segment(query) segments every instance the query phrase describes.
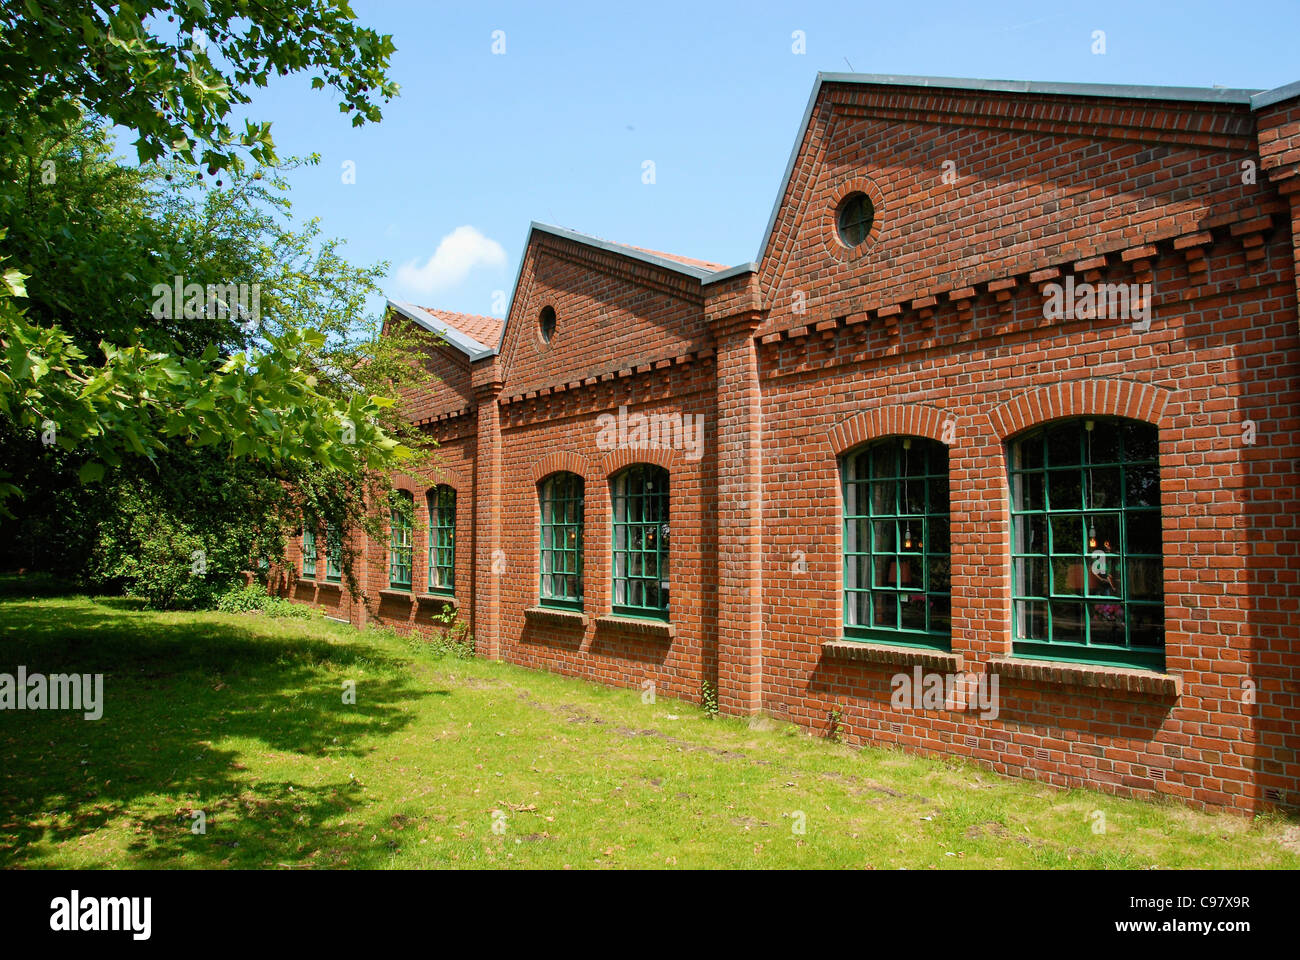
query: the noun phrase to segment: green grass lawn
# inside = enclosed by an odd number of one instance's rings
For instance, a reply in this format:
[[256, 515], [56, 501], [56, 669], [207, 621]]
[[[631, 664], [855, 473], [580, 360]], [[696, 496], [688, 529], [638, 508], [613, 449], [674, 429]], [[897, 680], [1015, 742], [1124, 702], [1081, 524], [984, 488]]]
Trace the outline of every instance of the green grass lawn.
[[[0, 712], [0, 865], [8, 867], [592, 867], [949, 868], [978, 867], [1297, 867], [1297, 826], [1282, 819], [1251, 820], [1001, 778], [963, 762], [930, 760], [883, 749], [852, 749], [777, 722], [709, 718], [695, 705], [662, 699], [647, 705], [638, 690], [617, 690], [492, 662], [438, 657], [402, 638], [323, 620], [275, 620], [256, 615], [151, 613], [120, 600], [11, 595], [0, 599], [0, 671], [105, 673], [103, 719], [52, 711]], [[190, 832], [196, 809], [206, 812], [206, 834]], [[343, 683], [355, 680], [356, 705], [343, 703]], [[1104, 812], [1106, 832], [1093, 833], [1094, 811]]]

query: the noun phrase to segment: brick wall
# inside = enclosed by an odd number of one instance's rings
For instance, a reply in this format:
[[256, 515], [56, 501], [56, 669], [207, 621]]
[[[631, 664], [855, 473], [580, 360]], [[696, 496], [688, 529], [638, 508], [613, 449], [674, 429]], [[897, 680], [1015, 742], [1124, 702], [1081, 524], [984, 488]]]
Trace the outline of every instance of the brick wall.
[[[1255, 112], [1248, 103], [969, 91], [833, 82], [819, 88], [758, 267], [711, 278], [536, 228], [531, 235], [500, 356], [472, 364], [438, 352], [429, 361], [451, 383], [419, 397], [458, 490], [457, 596], [486, 656], [698, 701], [707, 680], [727, 713], [767, 712], [825, 732], [834, 714], [846, 739], [967, 757], [997, 772], [1246, 811], [1300, 801], [1300, 532], [1296, 520], [1300, 417], [1297, 251], [1300, 114], [1290, 100]], [[1164, 560], [1165, 671], [1023, 660], [1012, 655], [1007, 441], [1023, 429], [1066, 416], [1124, 416], [1158, 429]], [[876, 437], [921, 435], [949, 446], [953, 638], [948, 652], [844, 639], [839, 456]], [[611, 475], [631, 462], [657, 463], [671, 472], [671, 619], [662, 624], [611, 616]], [[584, 609], [573, 613], [538, 608], [538, 482], [558, 469], [583, 476], [586, 499]], [[1047, 319], [1046, 285], [1067, 279], [1151, 286], [1150, 328], [1122, 319]], [[903, 712], [891, 706], [891, 677], [915, 669], [998, 678], [1000, 701], [996, 718], [948, 701], [943, 708]], [[698, 459], [679, 449], [608, 449], [599, 439], [599, 415], [636, 412], [703, 416], [705, 444]], [[348, 615], [406, 625], [417, 622], [420, 604], [385, 599], [387, 544], [371, 546], [365, 604]], [[876, 218], [867, 243], [851, 251], [838, 240], [833, 215], [840, 198], [857, 189], [872, 198]], [[538, 334], [537, 314], [549, 304], [559, 319], [549, 344]], [[421, 521], [429, 476], [395, 478], [414, 493]], [[416, 524], [417, 585], [423, 574], [421, 527]]]

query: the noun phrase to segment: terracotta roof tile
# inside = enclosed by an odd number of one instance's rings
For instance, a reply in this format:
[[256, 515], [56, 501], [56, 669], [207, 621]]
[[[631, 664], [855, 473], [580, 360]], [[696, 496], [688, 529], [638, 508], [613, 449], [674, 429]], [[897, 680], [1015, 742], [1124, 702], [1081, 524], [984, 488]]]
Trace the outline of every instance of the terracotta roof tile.
[[728, 265], [669, 253], [626, 244], [619, 244], [639, 251], [687, 265], [713, 271], [719, 271], [727, 269]]
[[499, 342], [504, 323], [504, 318], [453, 312], [433, 307], [421, 306], [421, 309], [489, 348], [495, 348]]

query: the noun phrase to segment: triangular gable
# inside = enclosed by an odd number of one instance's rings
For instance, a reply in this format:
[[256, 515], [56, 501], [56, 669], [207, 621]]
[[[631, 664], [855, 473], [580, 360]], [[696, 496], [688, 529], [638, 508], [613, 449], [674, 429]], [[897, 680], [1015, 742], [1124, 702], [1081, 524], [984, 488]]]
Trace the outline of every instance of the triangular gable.
[[[904, 288], [917, 298], [1035, 267], [1033, 260], [1089, 256], [1090, 247], [1119, 240], [1096, 228], [1094, 203], [1106, 202], [1113, 218], [1133, 235], [1191, 192], [1171, 176], [1144, 182], [1138, 172], [1127, 182], [1107, 170], [1166, 164], [1215, 162], [1228, 171], [1253, 149], [1252, 91], [1240, 90], [1039, 83], [852, 74], [820, 74], [813, 89], [760, 250], [760, 288], [771, 315], [763, 333], [889, 303]], [[869, 195], [876, 210], [869, 241], [852, 250], [840, 242], [834, 214], [843, 197], [857, 189]], [[1079, 228], [1086, 221], [1091, 229], [1081, 238]]]

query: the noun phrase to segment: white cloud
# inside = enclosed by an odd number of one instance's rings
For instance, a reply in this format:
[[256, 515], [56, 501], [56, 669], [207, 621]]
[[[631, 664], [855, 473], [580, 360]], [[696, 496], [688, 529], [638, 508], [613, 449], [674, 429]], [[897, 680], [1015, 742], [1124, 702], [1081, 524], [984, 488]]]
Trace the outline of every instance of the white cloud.
[[421, 266], [416, 259], [399, 266], [396, 277], [397, 283], [406, 290], [423, 295], [435, 293], [459, 285], [473, 269], [482, 266], [503, 266], [506, 261], [505, 251], [498, 242], [487, 237], [472, 226], [462, 225], [442, 238], [432, 256]]

